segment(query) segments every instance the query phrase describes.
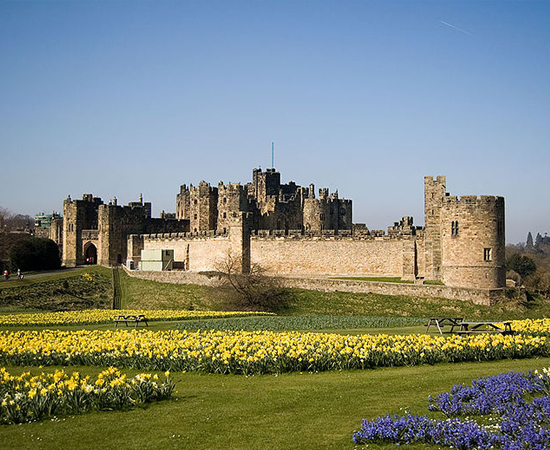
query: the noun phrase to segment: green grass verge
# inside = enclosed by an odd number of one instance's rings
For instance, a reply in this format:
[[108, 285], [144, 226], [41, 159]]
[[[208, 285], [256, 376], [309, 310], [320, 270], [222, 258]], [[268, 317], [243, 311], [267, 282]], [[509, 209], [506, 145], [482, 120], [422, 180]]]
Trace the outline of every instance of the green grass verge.
[[[395, 283], [409, 284], [413, 284], [415, 281], [408, 280], [404, 280], [400, 277], [332, 277], [332, 279], [339, 280], [350, 280], [378, 282]], [[434, 280], [425, 280], [424, 284], [429, 285], [433, 285], [444, 286], [444, 283]]]
[[[359, 429], [363, 418], [372, 418], [389, 413], [402, 414], [406, 411], [440, 417], [427, 411], [427, 397], [448, 390], [456, 383], [468, 383], [474, 378], [510, 371], [526, 371], [550, 366], [550, 359], [534, 360], [511, 360], [483, 363], [444, 364], [433, 366], [386, 368], [374, 370], [256, 376], [251, 377], [191, 374], [172, 374], [176, 384], [175, 399], [121, 412], [99, 412], [78, 416], [61, 417], [43, 422], [0, 427], [0, 446], [12, 450], [25, 450], [29, 448], [52, 450], [62, 446], [84, 450], [101, 448], [118, 449], [142, 449], [157, 448], [168, 449], [355, 449], [351, 439], [353, 432]], [[73, 367], [69, 369], [95, 375], [101, 368]], [[367, 449], [386, 450], [395, 449], [395, 445], [378, 445], [370, 444]], [[438, 447], [417, 445], [403, 447], [408, 450], [433, 449]], [[28, 368], [8, 367], [10, 372], [19, 373]], [[123, 371], [133, 376], [137, 371]]]
[[409, 284], [413, 284], [413, 281], [407, 280], [402, 280], [401, 277], [332, 277], [332, 279], [339, 280], [351, 280], [364, 281], [381, 282], [398, 283]]

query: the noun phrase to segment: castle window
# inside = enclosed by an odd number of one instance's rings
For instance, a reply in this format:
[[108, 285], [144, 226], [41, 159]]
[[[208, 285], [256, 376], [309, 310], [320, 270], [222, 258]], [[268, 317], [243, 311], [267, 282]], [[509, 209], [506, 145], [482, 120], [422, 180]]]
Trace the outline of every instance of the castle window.
[[194, 219], [197, 220], [197, 216], [198, 218], [197, 214], [194, 214]]
[[458, 236], [459, 232], [459, 225], [458, 221], [452, 221], [451, 228], [451, 235], [454, 236]]
[[488, 262], [492, 261], [492, 253], [491, 248], [484, 248], [484, 261], [488, 261]]
[[223, 218], [225, 219], [227, 217], [227, 213], [225, 212], [223, 212]]
[[227, 198], [224, 197], [223, 199], [223, 203], [227, 203]]
[[197, 199], [194, 200], [194, 205], [197, 205], [198, 203]]

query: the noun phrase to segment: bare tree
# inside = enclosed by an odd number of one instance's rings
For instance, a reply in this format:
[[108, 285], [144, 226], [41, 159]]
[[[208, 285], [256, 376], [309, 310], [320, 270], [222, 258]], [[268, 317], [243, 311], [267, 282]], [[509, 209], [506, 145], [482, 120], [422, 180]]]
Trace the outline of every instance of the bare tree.
[[253, 309], [279, 310], [285, 307], [287, 303], [289, 295], [288, 291], [283, 288], [280, 278], [267, 275], [265, 269], [257, 264], [251, 264], [250, 269], [248, 273], [242, 273], [241, 263], [230, 253], [222, 260], [218, 261], [216, 268], [222, 281], [222, 286], [229, 287], [236, 296], [241, 306]]

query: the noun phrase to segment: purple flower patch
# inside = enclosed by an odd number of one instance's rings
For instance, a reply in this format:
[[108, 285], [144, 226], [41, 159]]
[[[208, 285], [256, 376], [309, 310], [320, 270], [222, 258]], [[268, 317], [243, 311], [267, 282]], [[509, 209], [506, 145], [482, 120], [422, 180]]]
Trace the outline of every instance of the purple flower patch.
[[[449, 391], [429, 399], [429, 410], [442, 412], [448, 419], [436, 420], [427, 417], [408, 414], [403, 416], [389, 415], [371, 420], [363, 420], [361, 430], [353, 435], [353, 441], [357, 444], [366, 444], [372, 442], [385, 442], [400, 445], [423, 443], [450, 447], [462, 450], [487, 450], [491, 448], [506, 450], [547, 450], [550, 446], [550, 396], [539, 396], [547, 393], [550, 385], [550, 372], [546, 370], [541, 374], [530, 372], [526, 374], [511, 372], [491, 377], [484, 377], [473, 380], [471, 386], [456, 385]], [[490, 415], [496, 417], [496, 425], [480, 425], [471, 418]]]

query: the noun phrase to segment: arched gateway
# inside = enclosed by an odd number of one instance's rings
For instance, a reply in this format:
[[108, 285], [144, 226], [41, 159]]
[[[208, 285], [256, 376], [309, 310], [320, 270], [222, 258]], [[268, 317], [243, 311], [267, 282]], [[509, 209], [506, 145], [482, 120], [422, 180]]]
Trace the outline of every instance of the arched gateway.
[[97, 264], [97, 247], [92, 243], [87, 243], [84, 248], [84, 252], [85, 262], [87, 264]]

